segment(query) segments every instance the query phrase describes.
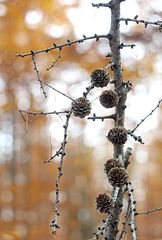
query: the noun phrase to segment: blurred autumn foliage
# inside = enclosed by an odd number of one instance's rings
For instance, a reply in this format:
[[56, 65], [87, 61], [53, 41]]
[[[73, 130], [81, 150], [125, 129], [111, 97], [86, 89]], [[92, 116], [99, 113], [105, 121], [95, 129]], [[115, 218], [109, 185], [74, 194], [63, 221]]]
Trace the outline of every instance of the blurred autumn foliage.
[[[43, 165], [43, 161], [51, 156], [51, 151], [56, 151], [60, 143], [62, 126], [64, 121], [63, 117], [57, 116], [48, 117], [42, 116], [33, 117], [25, 115], [25, 120], [18, 114], [18, 109], [36, 111], [66, 109], [70, 103], [56, 93], [52, 92], [46, 101], [40, 89], [35, 72], [33, 70], [33, 65], [30, 57], [22, 58], [15, 57], [16, 53], [50, 47], [54, 42], [58, 44], [70, 39], [76, 39], [75, 31], [67, 13], [69, 9], [76, 9], [80, 6], [82, 1], [70, 1], [52, 0], [47, 1], [41, 0], [28, 1], [14, 0], [0, 1], [0, 107], [0, 190], [0, 240], [47, 240], [52, 238], [49, 225], [53, 214], [53, 202], [55, 187], [55, 179], [57, 172], [57, 160], [53, 163]], [[104, 122], [97, 140], [92, 138], [95, 144], [89, 144], [90, 139], [88, 125], [94, 130], [100, 123], [85, 122], [73, 119], [68, 139], [67, 155], [63, 169], [64, 173], [61, 182], [61, 229], [56, 239], [68, 240], [79, 239], [88, 239], [95, 230], [97, 223], [101, 220], [101, 216], [95, 211], [95, 196], [109, 187], [103, 169], [103, 164], [111, 155], [111, 148], [106, 141], [107, 122]], [[45, 71], [58, 56], [59, 52], [54, 51], [36, 56], [42, 79], [54, 83], [65, 92], [75, 98], [88, 83], [89, 74], [93, 69], [105, 66], [109, 60], [106, 56], [109, 50], [107, 40], [100, 40], [99, 42], [91, 41], [82, 45], [75, 45], [64, 48], [61, 52], [61, 58], [51, 70]], [[133, 92], [128, 101], [138, 92], [139, 86], [147, 93], [154, 91], [154, 104], [159, 97], [155, 92], [161, 86], [161, 66], [162, 34], [154, 27], [145, 28], [139, 25], [133, 25], [128, 32], [122, 32], [122, 41], [130, 41], [140, 46], [135, 50], [127, 49], [124, 57], [123, 55], [124, 78], [133, 81], [134, 87]], [[160, 110], [155, 118], [157, 123], [149, 132], [145, 131], [144, 136], [145, 146], [137, 145], [130, 167], [133, 185], [136, 190], [137, 207], [140, 211], [162, 206], [162, 162], [161, 151], [162, 147]], [[139, 239], [146, 240], [162, 240], [162, 214], [158, 212], [148, 215], [144, 215], [137, 218], [138, 225]], [[154, 18], [162, 17], [162, 12], [154, 7], [143, 0], [138, 2], [141, 12], [141, 17]], [[130, 117], [127, 122], [130, 129], [137, 120]], [[90, 97], [94, 105], [98, 95]], [[149, 103], [148, 110], [155, 106]], [[144, 9], [145, 4], [151, 7]], [[107, 48], [103, 55], [103, 47]], [[128, 103], [129, 109], [133, 106]], [[144, 100], [146, 105], [148, 99]], [[137, 112], [140, 106], [136, 107]], [[60, 97], [60, 101], [56, 99]]]

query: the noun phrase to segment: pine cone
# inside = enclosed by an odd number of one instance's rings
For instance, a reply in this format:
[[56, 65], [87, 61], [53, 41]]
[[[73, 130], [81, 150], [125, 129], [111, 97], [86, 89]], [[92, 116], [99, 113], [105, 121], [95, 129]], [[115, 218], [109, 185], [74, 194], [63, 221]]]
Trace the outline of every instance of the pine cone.
[[74, 115], [74, 116], [78, 117], [83, 118], [88, 115], [90, 114], [91, 110], [91, 105], [88, 99], [84, 98], [85, 97], [81, 97], [72, 102], [72, 111]]
[[108, 179], [110, 183], [113, 187], [121, 187], [125, 185], [127, 183], [128, 179], [128, 175], [127, 171], [123, 168], [114, 167], [116, 168], [112, 168], [109, 172], [108, 175]]
[[109, 213], [111, 208], [113, 207], [113, 198], [111, 197], [112, 196], [106, 193], [102, 194], [99, 194], [96, 198], [96, 207], [98, 211], [99, 209], [100, 213]]
[[118, 160], [114, 159], [111, 159], [107, 160], [107, 161], [104, 165], [104, 170], [107, 175], [108, 175], [109, 171], [113, 168], [117, 167], [121, 167], [121, 165]]
[[127, 130], [125, 128], [121, 127], [115, 127], [111, 129], [110, 130], [107, 136], [108, 140], [114, 144], [124, 144], [127, 140]]
[[119, 100], [119, 98], [117, 92], [110, 90], [107, 90], [103, 91], [99, 99], [102, 106], [104, 106], [106, 108], [111, 108], [116, 106]]
[[91, 76], [91, 83], [96, 87], [103, 87], [107, 86], [108, 82], [109, 84], [110, 79], [106, 71], [102, 69], [96, 69], [91, 73], [90, 78]]

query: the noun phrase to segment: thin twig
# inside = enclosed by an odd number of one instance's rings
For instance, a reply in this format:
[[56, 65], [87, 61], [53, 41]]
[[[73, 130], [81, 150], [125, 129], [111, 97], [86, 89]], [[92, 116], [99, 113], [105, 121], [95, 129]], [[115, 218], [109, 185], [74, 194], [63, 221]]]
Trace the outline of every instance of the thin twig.
[[161, 211], [162, 209], [162, 207], [158, 207], [160, 208], [154, 208], [146, 211], [140, 212], [136, 212], [136, 216], [141, 215], [146, 215], [150, 214], [154, 212]]
[[160, 29], [162, 28], [162, 20], [151, 22], [153, 21], [147, 21], [140, 19], [141, 20], [137, 19], [138, 17], [138, 15], [137, 15], [133, 18], [135, 19], [129, 18], [120, 18], [119, 21], [124, 21], [127, 26], [128, 24], [128, 22], [134, 22], [138, 24], [140, 23], [144, 24], [145, 28], [149, 25], [152, 25], [159, 26], [159, 30]]
[[98, 7], [96, 8], [103, 7], [107, 7], [111, 8], [111, 1], [108, 3], [100, 3], [96, 4], [92, 3], [92, 7]]
[[158, 103], [152, 111], [151, 109], [151, 112], [142, 119], [136, 126], [133, 130], [131, 130], [129, 134], [132, 133], [133, 134], [140, 125], [150, 116], [151, 116], [156, 109], [159, 108], [160, 105], [162, 101], [162, 97], [158, 102]]
[[[76, 40], [72, 40], [74, 41], [67, 40], [67, 42], [62, 44], [58, 44], [58, 45], [54, 43], [53, 46], [52, 46], [48, 48], [39, 50], [35, 50], [33, 51], [35, 55], [41, 53], [48, 53], [48, 52], [53, 50], [56, 49], [60, 49], [60, 50], [65, 47], [68, 46], [70, 46], [77, 43], [83, 43], [85, 41], [95, 39], [97, 42], [100, 39], [106, 39], [104, 38], [109, 39], [110, 37], [110, 35], [109, 34], [105, 35], [100, 35], [94, 34], [94, 36], [87, 37], [84, 35], [83, 34], [83, 38]], [[19, 57], [24, 57], [32, 55], [32, 53], [30, 52], [26, 53], [19, 53], [15, 55]]]
[[76, 101], [64, 93], [58, 90], [52, 86], [46, 83], [45, 84], [45, 85], [57, 92], [66, 97], [73, 101]]
[[46, 116], [47, 115], [57, 114], [56, 115], [62, 114], [66, 114], [70, 112], [71, 111], [65, 111], [67, 110], [63, 111], [59, 111], [45, 112], [34, 112], [22, 110], [18, 110], [19, 112], [22, 116], [22, 118], [23, 116], [24, 118], [23, 113], [35, 116], [42, 115]]
[[126, 226], [128, 222], [130, 215], [130, 202], [128, 202], [127, 209], [125, 216], [125, 221], [123, 222], [123, 226], [120, 234], [118, 238], [118, 240], [122, 240], [123, 235], [126, 233]]
[[48, 70], [49, 70], [54, 67], [57, 62], [58, 62], [61, 57], [61, 50], [63, 49], [59, 49], [59, 53], [56, 59], [49, 68], [45, 69]]
[[127, 134], [128, 134], [132, 137], [133, 137], [135, 141], [137, 141], [142, 144], [144, 144], [143, 140], [142, 140], [141, 136], [137, 136], [133, 133], [131, 132], [133, 131], [128, 130]]
[[134, 44], [127, 44], [121, 43], [119, 46], [120, 49], [122, 49], [126, 47], [129, 47], [133, 49], [136, 45]]
[[97, 120], [101, 120], [104, 121], [106, 119], [111, 119], [115, 120], [116, 118], [116, 114], [113, 114], [105, 116], [96, 116], [95, 112], [93, 115], [93, 116], [86, 118], [92, 120], [93, 121]]
[[63, 141], [59, 150], [60, 153], [59, 154], [61, 155], [58, 168], [58, 174], [56, 180], [56, 188], [55, 205], [55, 214], [54, 218], [51, 223], [52, 233], [55, 234], [56, 234], [57, 230], [60, 228], [59, 223], [59, 219], [58, 219], [60, 215], [59, 209], [60, 197], [60, 179], [63, 174], [62, 169], [64, 158], [66, 154], [65, 151], [65, 149], [67, 141], [67, 132], [69, 124], [70, 117], [72, 112], [71, 112], [66, 115], [66, 121], [64, 126], [64, 134]]
[[35, 72], [36, 70], [37, 78], [40, 84], [40, 88], [42, 89], [43, 94], [45, 97], [46, 99], [47, 97], [47, 95], [44, 89], [42, 80], [40, 78], [39, 71], [36, 64], [35, 57], [35, 52], [33, 51], [31, 51], [32, 59], [34, 67]]
[[91, 85], [87, 87], [85, 92], [83, 92], [83, 96], [86, 97], [87, 97], [87, 96], [94, 87], [94, 85], [92, 83]]
[[130, 225], [131, 229], [131, 234], [132, 238], [130, 239], [135, 240], [137, 240], [136, 230], [137, 230], [135, 221], [136, 209], [136, 201], [134, 200], [133, 191], [134, 191], [131, 187], [131, 183], [129, 182], [127, 186], [128, 188], [128, 196], [129, 200], [128, 200], [130, 203], [130, 214], [131, 212], [130, 216], [131, 220], [130, 218], [130, 223], [127, 225]]

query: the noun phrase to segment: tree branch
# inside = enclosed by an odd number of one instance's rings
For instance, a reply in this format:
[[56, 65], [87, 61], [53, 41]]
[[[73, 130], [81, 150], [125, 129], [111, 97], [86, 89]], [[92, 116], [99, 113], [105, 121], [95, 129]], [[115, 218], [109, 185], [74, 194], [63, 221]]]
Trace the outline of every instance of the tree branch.
[[62, 141], [61, 146], [58, 152], [58, 155], [61, 155], [59, 163], [58, 171], [58, 175], [56, 179], [56, 191], [54, 207], [55, 209], [55, 214], [54, 218], [51, 223], [52, 233], [55, 234], [56, 234], [57, 230], [61, 227], [59, 225], [59, 221], [58, 219], [60, 215], [59, 209], [60, 197], [60, 179], [63, 174], [62, 172], [62, 168], [65, 155], [66, 155], [65, 150], [66, 145], [67, 141], [67, 132], [69, 124], [70, 117], [72, 112], [71, 112], [66, 115], [66, 121], [64, 126], [64, 132], [63, 143]]
[[146, 211], [140, 212], [136, 212], [136, 216], [141, 215], [147, 215], [155, 212], [160, 211], [162, 210], [162, 207], [158, 207], [160, 208], [154, 208]]
[[133, 18], [135, 19], [129, 18], [120, 18], [119, 21], [124, 21], [127, 26], [128, 24], [128, 22], [135, 22], [137, 24], [141, 23], [144, 24], [145, 28], [149, 25], [152, 25], [159, 26], [159, 30], [161, 30], [162, 26], [162, 20], [151, 22], [153, 21], [146, 21], [141, 19], [141, 20], [138, 19], [138, 15], [137, 15]]
[[44, 89], [42, 80], [40, 78], [39, 71], [36, 64], [35, 57], [35, 52], [33, 51], [31, 51], [32, 59], [34, 67], [35, 72], [36, 70], [37, 78], [40, 84], [40, 88], [42, 89], [43, 94], [45, 97], [46, 99], [47, 97], [47, 95]]
[[[67, 46], [70, 46], [77, 43], [83, 43], [85, 41], [95, 39], [97, 42], [100, 39], [105, 39], [103, 38], [109, 39], [110, 37], [110, 35], [109, 34], [105, 35], [99, 35], [95, 34], [94, 36], [87, 37], [84, 35], [83, 34], [83, 38], [76, 40], [71, 41], [71, 40], [68, 39], [66, 43], [60, 44], [58, 44], [58, 45], [54, 43], [53, 46], [50, 47], [45, 49], [37, 50], [32, 50], [33, 53], [34, 51], [34, 55], [41, 53], [48, 53], [48, 52], [56, 49], [63, 50], [61, 49]], [[16, 54], [16, 56], [21, 57], [31, 56], [33, 54], [30, 52], [26, 53], [20, 53]]]

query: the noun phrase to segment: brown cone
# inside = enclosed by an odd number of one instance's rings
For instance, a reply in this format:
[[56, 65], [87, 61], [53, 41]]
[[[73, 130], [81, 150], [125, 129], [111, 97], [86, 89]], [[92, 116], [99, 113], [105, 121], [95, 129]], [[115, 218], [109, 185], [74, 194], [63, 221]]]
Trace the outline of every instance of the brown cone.
[[112, 196], [106, 193], [103, 194], [99, 194], [96, 198], [96, 206], [97, 210], [98, 210], [102, 213], [109, 213], [111, 208], [113, 207], [113, 198], [111, 197]]
[[90, 114], [91, 110], [91, 105], [88, 99], [84, 98], [85, 97], [81, 97], [72, 102], [72, 111], [74, 115], [74, 116], [78, 117], [83, 118], [88, 115]]
[[119, 99], [118, 95], [116, 91], [108, 90], [104, 90], [106, 91], [103, 91], [99, 99], [102, 106], [104, 106], [106, 108], [111, 108], [116, 106], [119, 100]]
[[107, 175], [108, 175], [109, 172], [112, 168], [117, 167], [121, 167], [121, 165], [118, 160], [114, 159], [111, 159], [107, 160], [107, 161], [104, 165], [104, 170]]
[[125, 128], [121, 127], [115, 127], [111, 129], [110, 130], [107, 136], [108, 140], [114, 144], [124, 144], [127, 140], [127, 130]]
[[127, 171], [123, 168], [114, 167], [116, 168], [112, 168], [109, 172], [108, 177], [108, 179], [110, 183], [113, 187], [121, 187], [125, 185], [127, 183], [128, 179], [128, 175]]
[[110, 79], [106, 71], [102, 69], [96, 69], [91, 73], [90, 78], [91, 76], [91, 84], [92, 82], [93, 86], [98, 87], [103, 87], [107, 86], [108, 82], [109, 84]]

